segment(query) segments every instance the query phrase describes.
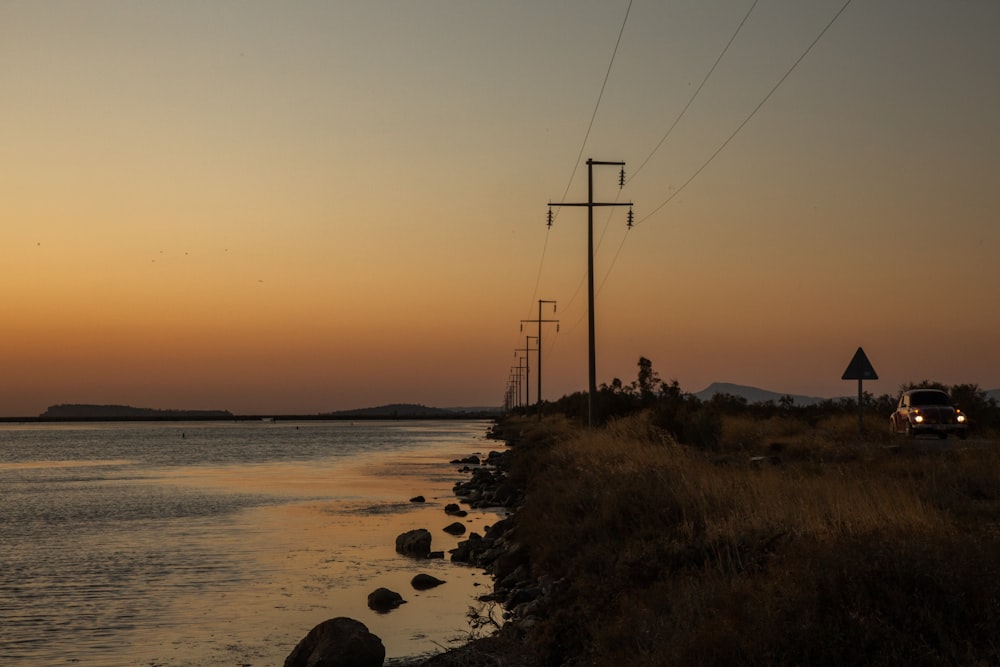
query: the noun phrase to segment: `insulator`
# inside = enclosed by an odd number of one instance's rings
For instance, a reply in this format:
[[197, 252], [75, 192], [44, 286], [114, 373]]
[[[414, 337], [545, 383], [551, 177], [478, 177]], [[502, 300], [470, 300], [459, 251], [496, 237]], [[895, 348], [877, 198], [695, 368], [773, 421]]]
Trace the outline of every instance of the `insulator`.
[[630, 207], [627, 218], [627, 224], [628, 228], [632, 228], [633, 226], [634, 216], [632, 208]]
[[560, 326], [558, 322], [557, 324], [556, 331], [559, 332], [560, 328]]
[[620, 171], [619, 179], [619, 183], [620, 189], [624, 187], [625, 181], [625, 174], [624, 167], [622, 167]]
[[557, 311], [557, 305], [554, 301], [553, 303], [553, 313], [556, 313]]
[[553, 223], [553, 213], [551, 207], [548, 209], [547, 220], [547, 227], [551, 227]]
[[520, 331], [523, 332], [523, 321], [520, 325]]

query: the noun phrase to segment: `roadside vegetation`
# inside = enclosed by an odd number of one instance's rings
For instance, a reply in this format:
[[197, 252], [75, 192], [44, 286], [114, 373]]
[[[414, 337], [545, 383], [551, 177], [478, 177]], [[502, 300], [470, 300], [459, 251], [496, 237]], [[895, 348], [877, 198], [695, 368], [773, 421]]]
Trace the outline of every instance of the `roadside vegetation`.
[[996, 436], [996, 405], [974, 386], [958, 387], [978, 428], [968, 441], [891, 438], [886, 423], [896, 399], [868, 399], [864, 432], [859, 435], [856, 401], [798, 408], [790, 402], [752, 406], [730, 396], [703, 403], [671, 383], [660, 382], [647, 360], [641, 360], [637, 382], [602, 387], [600, 405], [604, 418], [599, 428], [585, 429], [577, 396], [546, 405], [546, 416], [510, 415], [499, 426], [514, 444], [510, 479], [527, 490], [526, 502], [516, 515], [516, 539], [529, 550], [532, 573], [556, 581], [543, 613], [526, 629], [521, 649], [532, 652], [534, 665], [1000, 665], [1000, 448]]

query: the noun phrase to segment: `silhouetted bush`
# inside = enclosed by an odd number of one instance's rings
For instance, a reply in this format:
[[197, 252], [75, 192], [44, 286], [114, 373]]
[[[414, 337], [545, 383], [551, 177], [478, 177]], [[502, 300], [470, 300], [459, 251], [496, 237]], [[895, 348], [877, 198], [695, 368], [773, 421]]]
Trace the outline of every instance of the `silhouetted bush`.
[[[857, 435], [857, 413], [838, 408], [814, 420], [780, 405], [765, 419], [744, 408], [733, 414], [678, 392], [641, 412], [613, 419], [600, 429], [578, 428], [573, 420], [548, 418], [519, 426], [520, 440], [513, 450], [517, 479], [527, 487], [526, 504], [516, 515], [516, 539], [530, 551], [532, 572], [559, 580], [543, 614], [525, 636], [541, 664], [652, 665], [973, 665], [1000, 664], [1000, 511], [1000, 447], [940, 447], [936, 441], [887, 448], [885, 428]], [[700, 443], [694, 434], [700, 427], [708, 433]]]

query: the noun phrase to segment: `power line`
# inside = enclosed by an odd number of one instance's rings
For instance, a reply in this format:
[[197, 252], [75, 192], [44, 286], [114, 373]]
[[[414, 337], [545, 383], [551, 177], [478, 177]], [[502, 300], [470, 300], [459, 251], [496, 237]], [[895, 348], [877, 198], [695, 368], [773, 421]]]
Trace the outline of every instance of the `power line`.
[[[562, 199], [566, 199], [591, 133], [613, 66], [630, 12], [633, 0], [629, 0], [606, 73], [579, 152], [568, 181]], [[547, 231], [535, 285], [529, 304], [533, 304], [537, 295], [543, 268], [548, 239]]]
[[604, 285], [608, 279], [621, 252], [627, 238], [629, 230], [627, 230], [621, 241], [603, 278], [597, 289], [598, 294], [600, 293]]
[[693, 174], [664, 201], [633, 225], [638, 226], [655, 214], [684, 190], [728, 145], [733, 139], [764, 105], [791, 74], [847, 8], [853, 0], [847, 0], [822, 30], [760, 102], [726, 139]]
[[[620, 45], [621, 41], [631, 10], [632, 0], [629, 0], [616, 41], [608, 67], [604, 77], [594, 109], [577, 158], [575, 161], [562, 199], [566, 198], [574, 178], [591, 133]], [[534, 303], [538, 290], [544, 266], [549, 234], [547, 230], [540, 260], [534, 288], [529, 303]], [[571, 304], [582, 287], [583, 278], [580, 284], [570, 301]]]
[[629, 0], [624, 17], [600, 91], [583, 141], [580, 150], [576, 159], [568, 182], [561, 199], [566, 199], [570, 188], [580, 163], [598, 112], [603, 96], [620, 44], [632, 5], [632, 0]]
[[684, 116], [727, 52], [744, 26], [759, 1], [754, 0], [744, 17], [715, 61], [683, 108], [660, 140], [639, 166], [630, 176], [629, 182], [638, 174], [660, 148]]
[[539, 286], [544, 265], [548, 241], [549, 240], [550, 228], [547, 227], [540, 260], [539, 263], [539, 268], [536, 277], [536, 281], [534, 286], [530, 303], [532, 304], [535, 302]]
[[[845, 10], [852, 0], [847, 0], [844, 4], [812, 42], [779, 80], [771, 90], [726, 140], [690, 178], [669, 196], [666, 200], [637, 222], [636, 226], [653, 215], [661, 209], [706, 168], [767, 101], [824, 35]], [[754, 1], [738, 27], [693, 95], [653, 150], [632, 174], [629, 181], [641, 170], [662, 145], [678, 123], [718, 65], [745, 24], [758, 2]], [[628, 237], [628, 232], [625, 233], [598, 288], [598, 293], [602, 290], [614, 267]]]
[[[754, 0], [744, 16], [715, 61], [685, 105], [656, 145], [639, 166], [629, 177], [625, 184], [631, 182], [662, 146], [682, 119], [720, 63], [739, 34], [760, 0]], [[599, 293], [610, 275], [621, 252], [628, 234], [626, 232], [621, 241], [598, 289]], [[610, 218], [610, 214], [602, 230], [597, 246], [600, 249]]]
[[[577, 296], [578, 296], [586, 283], [588, 277], [585, 271], [581, 276], [576, 288], [564, 308], [564, 313], [568, 310], [571, 312]], [[613, 214], [613, 212], [609, 212], [608, 216], [605, 220], [600, 235], [595, 243], [594, 248], [595, 254], [601, 247]], [[569, 331], [573, 331], [583, 320], [587, 313], [583, 312], [573, 325], [569, 326]], [[606, 281], [614, 262], [613, 260], [611, 266], [605, 274], [605, 276], [597, 290], [599, 292], [601, 288]], [[615, 196], [614, 203], [617, 203], [620, 197], [620, 191]], [[621, 249], [621, 244], [615, 255], [615, 260]]]
[[[649, 213], [631, 226], [637, 226], [657, 213], [691, 183], [728, 145], [759, 111], [817, 44], [850, 5], [853, 0], [846, 1], [815, 38], [765, 96], [727, 138], [687, 180]], [[705, 77], [683, 109], [651, 152], [630, 177], [629, 182], [642, 169], [667, 139], [693, 102], [744, 26], [759, 1], [755, 0]], [[630, 0], [609, 66], [579, 154], [564, 192], [564, 198], [569, 191], [596, 117], [632, 4]], [[627, 232], [618, 247], [610, 265], [600, 285], [602, 290], [613, 269], [628, 237]], [[541, 273], [540, 267], [535, 289], [536, 294]], [[572, 303], [580, 289], [579, 286], [569, 303]], [[548, 239], [546, 234], [546, 245], [543, 249], [542, 257], [543, 261]], [[600, 240], [605, 236], [603, 229]], [[579, 322], [571, 328], [575, 329]]]

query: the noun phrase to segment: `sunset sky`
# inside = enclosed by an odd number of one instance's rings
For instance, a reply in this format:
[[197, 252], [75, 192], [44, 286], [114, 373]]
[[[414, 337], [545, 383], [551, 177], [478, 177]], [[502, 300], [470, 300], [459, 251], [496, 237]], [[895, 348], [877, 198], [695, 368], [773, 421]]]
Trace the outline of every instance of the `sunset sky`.
[[32, 416], [57, 403], [109, 403], [172, 409], [226, 409], [239, 413], [311, 413], [401, 402], [441, 406], [499, 405], [525, 339], [519, 320], [537, 318], [539, 299], [556, 300], [560, 326], [543, 329], [544, 394], [549, 399], [587, 387], [586, 209], [556, 208], [552, 229], [545, 227], [548, 202], [587, 200], [586, 159], [626, 161], [627, 186], [619, 192], [616, 167], [595, 167], [595, 199], [634, 202], [635, 228], [626, 229], [627, 207], [596, 212], [597, 381], [634, 380], [639, 356], [692, 393], [717, 380], [815, 396], [852, 395], [857, 385], [839, 378], [859, 345], [881, 377], [864, 388], [881, 395], [921, 378], [1000, 389], [1000, 76], [1000, 1], [892, 0], [850, 3], [811, 49], [845, 1], [443, 1], [348, 2], [0, 0], [0, 416]]

